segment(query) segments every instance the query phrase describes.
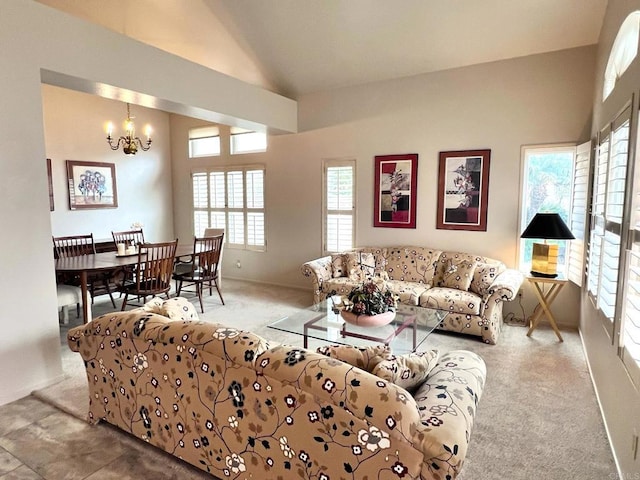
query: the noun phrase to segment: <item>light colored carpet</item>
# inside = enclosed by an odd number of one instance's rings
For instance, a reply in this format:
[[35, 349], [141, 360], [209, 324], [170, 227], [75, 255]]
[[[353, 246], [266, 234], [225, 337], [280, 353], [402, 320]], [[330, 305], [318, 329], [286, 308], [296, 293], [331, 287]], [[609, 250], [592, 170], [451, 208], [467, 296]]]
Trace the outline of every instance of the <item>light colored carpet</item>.
[[[487, 364], [487, 381], [477, 414], [466, 461], [459, 480], [528, 480], [542, 478], [549, 480], [599, 480], [616, 477], [616, 469], [589, 375], [579, 334], [573, 331], [563, 331], [564, 343], [558, 342], [553, 331], [542, 326], [527, 338], [525, 328], [505, 325], [498, 346], [485, 345], [476, 338], [438, 332], [430, 336], [423, 348], [437, 348], [442, 352], [454, 349], [468, 349], [481, 355]], [[221, 305], [216, 295], [206, 298], [203, 320], [222, 323], [252, 331], [272, 340], [298, 345], [302, 344], [301, 337], [269, 329], [265, 325], [310, 304], [311, 292], [224, 279], [223, 292], [227, 306]], [[62, 382], [33, 393], [38, 397], [79, 418], [85, 419], [88, 405], [88, 391], [83, 363], [79, 355], [70, 351], [66, 344], [67, 327], [61, 327], [62, 360], [66, 378]], [[114, 310], [109, 301], [101, 301], [94, 306], [94, 315]], [[79, 323], [71, 313], [71, 325]]]

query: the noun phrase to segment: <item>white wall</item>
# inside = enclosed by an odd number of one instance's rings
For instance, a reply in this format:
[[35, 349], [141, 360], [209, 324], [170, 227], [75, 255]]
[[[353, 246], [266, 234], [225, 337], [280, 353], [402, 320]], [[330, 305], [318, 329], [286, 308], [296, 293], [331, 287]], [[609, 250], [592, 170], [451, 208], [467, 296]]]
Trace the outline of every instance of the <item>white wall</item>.
[[[177, 235], [183, 236], [191, 232], [189, 171], [193, 165], [250, 163], [259, 162], [266, 164], [267, 253], [226, 250], [225, 255], [225, 275], [298, 287], [311, 285], [300, 273], [300, 264], [321, 255], [321, 162], [327, 158], [353, 158], [357, 160], [357, 245], [425, 245], [440, 249], [468, 251], [499, 259], [516, 267], [520, 184], [520, 153], [522, 145], [561, 142], [578, 142], [589, 137], [595, 47], [587, 47], [372, 84], [309, 95], [299, 99], [300, 134], [270, 136], [268, 153], [234, 157], [223, 154], [220, 158], [188, 160], [186, 152], [187, 129], [199, 123], [172, 116], [172, 146]], [[437, 159], [439, 150], [492, 149], [489, 188], [488, 228], [486, 232], [436, 230]], [[374, 156], [395, 153], [419, 153], [417, 226], [415, 230], [373, 227]], [[558, 322], [575, 327], [578, 323], [578, 288], [567, 286], [557, 301]], [[534, 293], [526, 290], [524, 302], [527, 316], [532, 313]], [[523, 316], [518, 306], [511, 305], [517, 316]], [[241, 260], [242, 269], [234, 268], [236, 258]]]
[[[640, 393], [633, 385], [617, 352], [618, 339], [616, 334], [612, 339], [607, 331], [611, 329], [609, 321], [593, 308], [592, 301], [587, 297], [586, 288], [581, 297], [581, 310], [580, 329], [596, 390], [604, 415], [605, 423], [622, 478], [640, 478], [640, 459], [633, 460], [632, 438], [640, 432]], [[640, 0], [609, 0], [598, 46], [593, 103], [594, 114], [591, 134], [596, 138], [597, 132], [616, 116], [634, 95], [636, 110], [640, 93], [640, 58], [636, 57], [626, 72], [619, 78], [611, 95], [603, 103], [602, 94], [604, 72], [610, 51], [621, 24], [630, 13], [640, 9]], [[635, 161], [636, 172], [640, 165], [637, 155], [638, 150], [636, 145], [636, 156], [630, 161]], [[637, 130], [636, 115], [631, 125]], [[635, 139], [631, 138], [632, 146]]]
[[[133, 105], [131, 111], [138, 133], [144, 140], [143, 127], [149, 123], [153, 129], [151, 149], [146, 152], [139, 150], [135, 156], [125, 156], [121, 148], [113, 152], [106, 141], [105, 124], [109, 121], [113, 122], [115, 139], [122, 134], [122, 124], [126, 116], [126, 107], [124, 103], [48, 85], [42, 85], [46, 154], [52, 161], [55, 210], [51, 214], [51, 228], [54, 236], [93, 233], [96, 240], [112, 238], [111, 231], [128, 230], [133, 222], [141, 222], [144, 226], [145, 237], [149, 241], [167, 241], [173, 239], [173, 213], [170, 168], [170, 142], [169, 113]], [[106, 162], [115, 164], [118, 201], [118, 208], [79, 210], [69, 210], [66, 160], [78, 160], [90, 162]]]
[[3, 306], [0, 319], [0, 405], [21, 397], [57, 380], [62, 374], [59, 353], [60, 344], [51, 238], [52, 233], [46, 170], [42, 165], [46, 157], [41, 80], [52, 84], [186, 115], [249, 126], [256, 125], [283, 131], [295, 131], [297, 127], [296, 102], [247, 84], [34, 2], [21, 0], [3, 0], [0, 4], [0, 90], [2, 97], [2, 114], [0, 118], [0, 189], [3, 201], [0, 205], [0, 220], [7, 229], [0, 244], [0, 263], [5, 273], [0, 280], [0, 301]]

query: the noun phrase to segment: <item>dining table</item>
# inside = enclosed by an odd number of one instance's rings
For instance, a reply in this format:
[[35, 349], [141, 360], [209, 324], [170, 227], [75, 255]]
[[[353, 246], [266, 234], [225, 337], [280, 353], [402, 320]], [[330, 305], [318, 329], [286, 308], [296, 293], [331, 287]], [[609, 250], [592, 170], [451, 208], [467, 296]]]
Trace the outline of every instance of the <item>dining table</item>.
[[[78, 256], [67, 257], [63, 257], [55, 259], [55, 267], [56, 273], [64, 273], [78, 275], [82, 296], [82, 307], [84, 324], [92, 319], [91, 308], [91, 299], [89, 295], [88, 284], [87, 279], [90, 273], [107, 272], [113, 272], [130, 268], [138, 263], [139, 257], [138, 253], [126, 255], [119, 255], [115, 252], [105, 252]], [[176, 250], [175, 259], [184, 262], [188, 262], [193, 255], [193, 244], [179, 244]]]

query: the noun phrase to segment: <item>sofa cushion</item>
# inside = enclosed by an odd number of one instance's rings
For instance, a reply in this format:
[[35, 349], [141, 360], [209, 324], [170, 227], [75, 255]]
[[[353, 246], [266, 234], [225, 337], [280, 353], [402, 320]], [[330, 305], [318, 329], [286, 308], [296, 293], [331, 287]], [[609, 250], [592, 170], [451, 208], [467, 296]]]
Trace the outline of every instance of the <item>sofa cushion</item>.
[[391, 292], [399, 297], [400, 304], [419, 305], [420, 296], [429, 289], [429, 286], [421, 283], [403, 281], [399, 280], [388, 280], [384, 283]]
[[353, 281], [348, 277], [338, 277], [329, 279], [323, 282], [322, 290], [326, 294], [333, 292], [338, 295], [346, 296], [350, 293], [352, 289], [360, 284], [361, 282]]
[[347, 276], [346, 264], [344, 254], [340, 253], [341, 254], [331, 254], [331, 269], [333, 278], [337, 278]]
[[370, 372], [381, 362], [390, 356], [390, 352], [389, 347], [384, 345], [360, 347], [345, 345], [330, 345], [328, 346], [322, 346], [317, 348], [317, 352], [326, 356], [337, 359], [366, 371]]
[[473, 279], [473, 274], [476, 267], [476, 261], [471, 261], [467, 259], [449, 258], [446, 262], [446, 267], [443, 273], [442, 282], [442, 286], [467, 291]]
[[382, 361], [375, 366], [371, 373], [381, 378], [397, 385], [411, 392], [422, 384], [438, 361], [439, 355], [438, 349], [424, 352], [415, 352], [399, 356], [393, 355]]
[[461, 290], [443, 287], [434, 287], [422, 294], [420, 298], [420, 306], [425, 307], [434, 308], [451, 312], [475, 315], [479, 315], [482, 298], [475, 293]]
[[155, 297], [143, 305], [143, 310], [161, 315], [167, 317], [172, 320], [198, 320], [199, 318], [195, 308], [185, 297], [176, 297], [165, 300], [159, 297]]
[[491, 285], [497, 276], [507, 268], [501, 263], [491, 263], [477, 262], [473, 275], [473, 278], [469, 290], [483, 296], [488, 293]]
[[350, 252], [345, 255], [346, 261], [347, 275], [351, 281], [362, 282], [374, 276], [376, 263], [373, 253], [365, 252]]
[[432, 285], [434, 277], [436, 264], [441, 253], [439, 250], [434, 250], [423, 247], [389, 247], [387, 251], [387, 261], [386, 270], [392, 280], [396, 280], [416, 282], [422, 283], [426, 285]]
[[442, 252], [437, 263], [433, 286], [444, 287], [445, 272], [450, 268], [451, 262], [448, 260], [453, 260], [456, 265], [463, 261], [472, 262], [484, 262], [487, 260], [483, 257], [461, 252]]

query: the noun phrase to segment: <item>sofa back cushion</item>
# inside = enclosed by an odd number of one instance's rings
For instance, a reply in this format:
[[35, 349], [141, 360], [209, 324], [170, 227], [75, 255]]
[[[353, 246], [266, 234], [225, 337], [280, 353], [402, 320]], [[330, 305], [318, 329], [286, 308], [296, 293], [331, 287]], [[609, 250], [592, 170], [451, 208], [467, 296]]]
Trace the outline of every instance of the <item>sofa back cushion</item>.
[[432, 249], [425, 247], [416, 247], [412, 246], [406, 247], [389, 247], [387, 250], [387, 260], [386, 270], [391, 280], [397, 280], [422, 283], [428, 285], [432, 285], [441, 251]]
[[[434, 281], [434, 286], [456, 288], [446, 284], [453, 281], [447, 277], [451, 277], [452, 267], [457, 267], [459, 266], [467, 270], [473, 265], [474, 270], [477, 263], [486, 261], [485, 257], [462, 252], [449, 252], [445, 251], [441, 253], [436, 266], [436, 271]], [[473, 272], [472, 270], [469, 284], [461, 290], [466, 290], [468, 289], [473, 278]]]
[[438, 361], [439, 355], [439, 350], [432, 350], [424, 352], [414, 352], [402, 355], [391, 355], [387, 358], [379, 363], [373, 368], [372, 373], [379, 377], [403, 388], [411, 392], [416, 389], [422, 384]]
[[472, 281], [469, 290], [483, 296], [488, 293], [489, 288], [497, 276], [505, 270], [506, 270], [506, 266], [500, 262], [491, 263], [477, 262]]

